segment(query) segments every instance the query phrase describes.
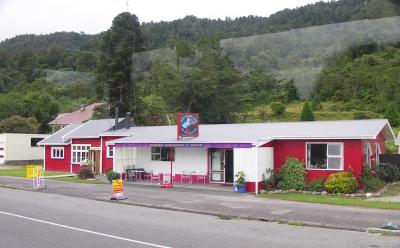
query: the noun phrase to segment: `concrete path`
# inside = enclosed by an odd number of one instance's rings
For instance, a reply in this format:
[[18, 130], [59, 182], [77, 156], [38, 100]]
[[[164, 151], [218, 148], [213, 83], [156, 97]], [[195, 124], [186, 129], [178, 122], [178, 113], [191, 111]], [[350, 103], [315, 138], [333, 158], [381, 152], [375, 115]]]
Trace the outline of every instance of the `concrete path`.
[[[258, 198], [251, 194], [237, 194], [232, 192], [222, 191], [215, 191], [203, 189], [190, 189], [184, 188], [162, 189], [158, 187], [138, 185], [131, 185], [125, 185], [125, 193], [129, 199], [120, 202], [120, 203], [157, 208], [231, 217], [236, 216], [245, 219], [254, 219], [272, 221], [289, 221], [294, 220], [316, 226], [353, 230], [364, 230], [370, 227], [380, 227], [390, 219], [395, 224], [400, 225], [400, 211], [337, 206], [329, 205], [294, 202], [269, 199]], [[111, 195], [112, 190], [111, 185], [105, 184], [84, 184], [72, 183], [50, 180], [46, 180], [47, 188], [43, 192], [97, 200], [108, 201]], [[0, 185], [21, 188], [31, 188], [32, 181], [22, 178], [0, 177]]]

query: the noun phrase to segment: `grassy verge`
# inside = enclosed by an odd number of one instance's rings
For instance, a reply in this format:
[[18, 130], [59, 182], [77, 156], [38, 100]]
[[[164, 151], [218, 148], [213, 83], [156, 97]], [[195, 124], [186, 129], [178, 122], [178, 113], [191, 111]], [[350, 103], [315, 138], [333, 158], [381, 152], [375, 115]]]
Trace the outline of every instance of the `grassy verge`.
[[400, 196], [400, 186], [398, 185], [388, 185], [387, 187], [387, 191], [382, 194], [382, 197], [399, 196]]
[[[14, 169], [4, 169], [0, 170], [0, 176], [4, 176], [21, 177], [25, 177], [26, 175], [26, 169], [24, 168], [18, 168]], [[51, 171], [45, 171], [45, 176], [49, 176], [62, 175], [68, 174], [67, 172]]]
[[284, 194], [264, 194], [260, 195], [260, 197], [273, 199], [277, 199], [291, 201], [314, 203], [326, 204], [343, 206], [362, 207], [368, 208], [391, 209], [400, 210], [400, 202], [393, 202], [389, 204], [388, 202], [374, 201], [369, 201], [362, 199], [347, 198], [343, 197], [334, 196], [318, 195], [314, 195], [294, 193], [286, 193]]
[[49, 180], [54, 180], [68, 182], [78, 183], [93, 184], [102, 184], [106, 183], [102, 181], [95, 179], [97, 180], [83, 180], [78, 178], [78, 177], [71, 176], [69, 177], [65, 177], [49, 178]]

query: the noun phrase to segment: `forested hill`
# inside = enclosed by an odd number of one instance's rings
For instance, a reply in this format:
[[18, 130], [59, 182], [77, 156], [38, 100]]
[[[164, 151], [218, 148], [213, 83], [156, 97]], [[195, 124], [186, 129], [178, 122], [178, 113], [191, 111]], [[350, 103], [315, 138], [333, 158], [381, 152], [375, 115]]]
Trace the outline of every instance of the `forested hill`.
[[358, 20], [365, 19], [374, 19], [383, 17], [396, 16], [400, 14], [400, 4], [398, 0], [340, 0], [342, 1], [319, 2], [294, 9], [286, 9], [273, 14], [269, 17], [265, 17], [251, 16], [232, 19], [230, 18], [214, 20], [197, 18], [193, 16], [186, 16], [185, 18], [169, 22], [157, 22], [143, 23], [142, 28], [143, 32], [147, 38], [147, 49], [158, 48], [167, 46], [175, 39], [183, 39], [191, 41], [196, 41], [206, 37], [215, 36], [221, 39], [227, 38], [247, 36], [285, 31], [292, 29]]

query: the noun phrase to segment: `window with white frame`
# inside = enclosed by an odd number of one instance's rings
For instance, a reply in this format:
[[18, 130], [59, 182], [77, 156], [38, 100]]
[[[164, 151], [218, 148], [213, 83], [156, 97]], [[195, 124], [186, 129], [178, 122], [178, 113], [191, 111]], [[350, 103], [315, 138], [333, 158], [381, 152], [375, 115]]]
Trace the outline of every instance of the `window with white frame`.
[[379, 156], [381, 153], [380, 145], [377, 143], [375, 145], [375, 162], [377, 165], [380, 164], [380, 160]]
[[369, 143], [365, 143], [364, 146], [364, 164], [370, 166], [371, 166], [371, 153], [372, 155], [371, 145]]
[[72, 145], [72, 163], [74, 164], [78, 164], [87, 159], [88, 157], [88, 152], [90, 148], [90, 145]]
[[64, 159], [64, 147], [52, 147], [51, 150], [51, 158], [54, 159]]
[[343, 143], [307, 143], [306, 147], [307, 161], [307, 169], [333, 170], [343, 170]]
[[154, 161], [170, 161], [172, 158], [172, 161], [175, 161], [175, 149], [173, 148], [166, 148], [156, 147], [152, 147], [151, 150], [151, 160]]
[[112, 146], [107, 146], [107, 158], [113, 158], [114, 151], [114, 147]]

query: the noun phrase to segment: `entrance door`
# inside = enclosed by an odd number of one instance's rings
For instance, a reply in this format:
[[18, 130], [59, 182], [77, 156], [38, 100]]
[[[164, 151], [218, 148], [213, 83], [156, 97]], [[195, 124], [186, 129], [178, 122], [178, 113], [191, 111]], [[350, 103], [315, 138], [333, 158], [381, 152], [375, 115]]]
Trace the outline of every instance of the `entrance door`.
[[229, 183], [233, 183], [233, 150], [212, 149], [210, 153], [211, 157], [210, 180], [212, 182]]
[[234, 170], [233, 169], [233, 150], [225, 150], [225, 183], [233, 183], [234, 178], [233, 175]]
[[100, 150], [89, 150], [89, 156], [88, 156], [90, 159], [94, 164], [93, 168], [92, 168], [94, 173], [99, 173], [100, 171], [100, 157], [101, 155]]
[[224, 169], [225, 159], [225, 154], [222, 150], [218, 150], [214, 149], [210, 151], [211, 160], [210, 177], [210, 181], [213, 182], [224, 182], [225, 178], [224, 179], [225, 173]]

